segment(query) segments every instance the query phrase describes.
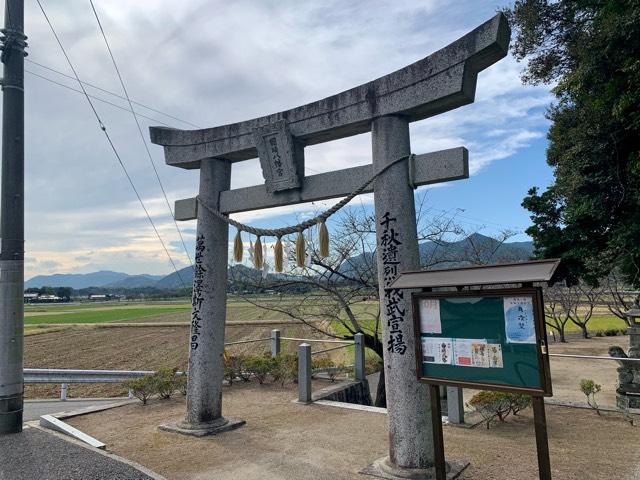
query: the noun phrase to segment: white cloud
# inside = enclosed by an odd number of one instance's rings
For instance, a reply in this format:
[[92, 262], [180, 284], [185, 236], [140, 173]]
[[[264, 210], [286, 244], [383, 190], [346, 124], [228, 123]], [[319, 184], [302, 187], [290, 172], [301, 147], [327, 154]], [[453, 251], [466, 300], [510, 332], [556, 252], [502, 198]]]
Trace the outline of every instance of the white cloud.
[[[392, 0], [303, 2], [293, 0], [188, 2], [115, 0], [95, 3], [132, 99], [205, 127], [221, 125], [294, 107], [358, 85], [407, 65], [448, 44], [495, 14], [495, 6], [489, 2], [433, 0], [426, 2]], [[33, 76], [26, 76], [26, 247], [29, 257], [27, 277], [36, 273], [107, 268], [132, 272], [166, 273], [172, 268], [82, 96]], [[480, 174], [488, 164], [517, 154], [545, 132], [547, 125], [541, 114], [551, 98], [545, 89], [521, 85], [518, 65], [509, 57], [479, 74], [476, 103], [411, 125], [413, 152], [420, 153], [463, 145], [469, 148], [473, 174]], [[188, 262], [130, 114], [96, 101], [97, 107], [169, 250], [181, 266]], [[82, 79], [117, 92], [121, 90], [88, 3], [65, 1], [43, 3]], [[307, 175], [370, 162], [371, 149], [369, 134], [306, 148]], [[26, 16], [30, 46], [28, 59], [71, 73], [37, 8], [27, 8]], [[161, 147], [150, 147], [170, 201], [197, 194], [199, 173], [165, 166]], [[242, 221], [272, 220], [279, 225], [288, 219], [307, 216], [334, 201], [238, 214]], [[262, 183], [259, 163], [254, 160], [233, 165], [232, 188]], [[28, 63], [26, 68], [77, 89], [75, 82]], [[138, 106], [141, 112], [180, 129], [188, 126]], [[127, 102], [89, 88], [91, 93], [125, 107]], [[182, 225], [186, 241], [193, 242], [194, 221]], [[144, 134], [154, 121], [142, 119]], [[355, 201], [370, 204], [371, 195]]]

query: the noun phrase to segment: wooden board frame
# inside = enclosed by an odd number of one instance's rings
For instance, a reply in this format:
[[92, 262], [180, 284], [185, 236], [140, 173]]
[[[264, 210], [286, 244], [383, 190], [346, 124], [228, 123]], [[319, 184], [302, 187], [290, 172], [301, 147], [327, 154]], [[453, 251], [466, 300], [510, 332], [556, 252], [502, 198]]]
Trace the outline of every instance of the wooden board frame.
[[[412, 293], [413, 318], [414, 322], [416, 357], [416, 371], [418, 380], [424, 383], [484, 390], [490, 390], [514, 393], [526, 394], [534, 396], [552, 396], [552, 390], [549, 361], [547, 346], [548, 346], [544, 317], [542, 290], [540, 287], [524, 287], [520, 288], [509, 288], [457, 291], [425, 291]], [[533, 300], [534, 326], [536, 335], [537, 352], [540, 380], [540, 388], [519, 387], [487, 382], [463, 381], [438, 377], [427, 377], [422, 375], [422, 347], [419, 312], [419, 300], [423, 298], [479, 297], [499, 297], [501, 296], [531, 296]]]

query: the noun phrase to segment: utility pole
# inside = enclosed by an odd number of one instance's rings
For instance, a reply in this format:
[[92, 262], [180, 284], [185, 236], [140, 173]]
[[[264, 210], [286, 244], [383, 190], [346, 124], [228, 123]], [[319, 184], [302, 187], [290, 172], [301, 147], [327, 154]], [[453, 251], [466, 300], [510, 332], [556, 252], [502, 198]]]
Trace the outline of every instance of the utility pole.
[[24, 247], [24, 62], [26, 39], [24, 32], [24, 0], [6, 0], [5, 13], [5, 28], [1, 31], [0, 44], [2, 48], [0, 59], [3, 65], [3, 77], [0, 81], [3, 97], [2, 152], [0, 214], [0, 434], [22, 432], [23, 406], [23, 333]]

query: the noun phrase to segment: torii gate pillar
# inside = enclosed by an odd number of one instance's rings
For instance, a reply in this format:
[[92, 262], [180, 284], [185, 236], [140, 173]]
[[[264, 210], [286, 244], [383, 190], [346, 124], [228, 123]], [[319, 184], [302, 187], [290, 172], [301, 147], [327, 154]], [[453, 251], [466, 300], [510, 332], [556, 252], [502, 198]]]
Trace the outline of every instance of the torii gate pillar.
[[[204, 208], [198, 213], [190, 337], [189, 342], [189, 356], [186, 418], [183, 422], [163, 424], [160, 428], [166, 431], [173, 431], [198, 436], [210, 435], [240, 427], [245, 421], [222, 417], [222, 400], [224, 340], [225, 333], [228, 247], [228, 224], [209, 214]], [[217, 209], [221, 192], [230, 189], [231, 164], [228, 160], [210, 158], [201, 161], [199, 195], [202, 200]]]
[[[409, 182], [406, 162], [402, 162], [390, 168], [375, 180], [374, 191], [377, 243], [376, 252], [380, 294], [381, 324], [383, 329], [385, 378], [387, 405], [389, 424], [389, 458], [379, 466], [391, 470], [395, 468], [425, 470], [433, 467], [433, 438], [430, 411], [430, 400], [428, 386], [417, 381], [413, 325], [410, 298], [402, 290], [384, 290], [402, 272], [420, 269], [414, 198], [414, 194]], [[373, 120], [372, 125], [372, 149], [374, 170], [378, 171], [392, 161], [410, 154], [409, 122], [404, 118], [399, 116], [386, 116]]]

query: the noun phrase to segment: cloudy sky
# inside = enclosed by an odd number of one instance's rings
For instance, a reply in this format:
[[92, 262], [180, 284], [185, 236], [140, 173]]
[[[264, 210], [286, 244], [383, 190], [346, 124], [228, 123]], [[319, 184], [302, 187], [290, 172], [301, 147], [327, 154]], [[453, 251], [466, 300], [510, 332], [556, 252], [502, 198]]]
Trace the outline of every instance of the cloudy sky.
[[[149, 125], [165, 124], [178, 128], [211, 127], [280, 111], [323, 98], [386, 74], [414, 62], [453, 41], [494, 15], [509, 0], [307, 1], [293, 0], [229, 1], [94, 0], [132, 100], [157, 110], [136, 106], [145, 136]], [[82, 95], [50, 81], [78, 89], [75, 81], [44, 67], [72, 74], [35, 1], [26, 0], [26, 32], [29, 38], [26, 84], [26, 279], [36, 274], [84, 272], [106, 269], [133, 273], [169, 274], [171, 266]], [[547, 186], [552, 175], [544, 160], [548, 124], [543, 115], [551, 99], [547, 87], [522, 86], [519, 76], [522, 66], [509, 57], [480, 73], [475, 104], [411, 125], [412, 152], [421, 153], [464, 145], [470, 150], [471, 178], [430, 189], [427, 194], [431, 212], [455, 211], [465, 227], [490, 235], [504, 229], [523, 231], [530, 219], [519, 204], [530, 185]], [[96, 101], [97, 108], [178, 266], [189, 265], [125, 100], [87, 86], [89, 93], [123, 108]], [[121, 95], [122, 91], [87, 0], [41, 0], [82, 80]], [[307, 174], [370, 163], [370, 134], [366, 134], [305, 149]], [[198, 173], [165, 166], [161, 147], [149, 146], [171, 202], [197, 194]], [[242, 214], [240, 219], [262, 226], [284, 226], [318, 208], [306, 205]], [[263, 182], [257, 159], [233, 165], [232, 187], [253, 185]], [[187, 244], [192, 248], [195, 222], [180, 223]], [[355, 202], [368, 205], [371, 198], [363, 197]], [[528, 239], [522, 233], [513, 240]]]

